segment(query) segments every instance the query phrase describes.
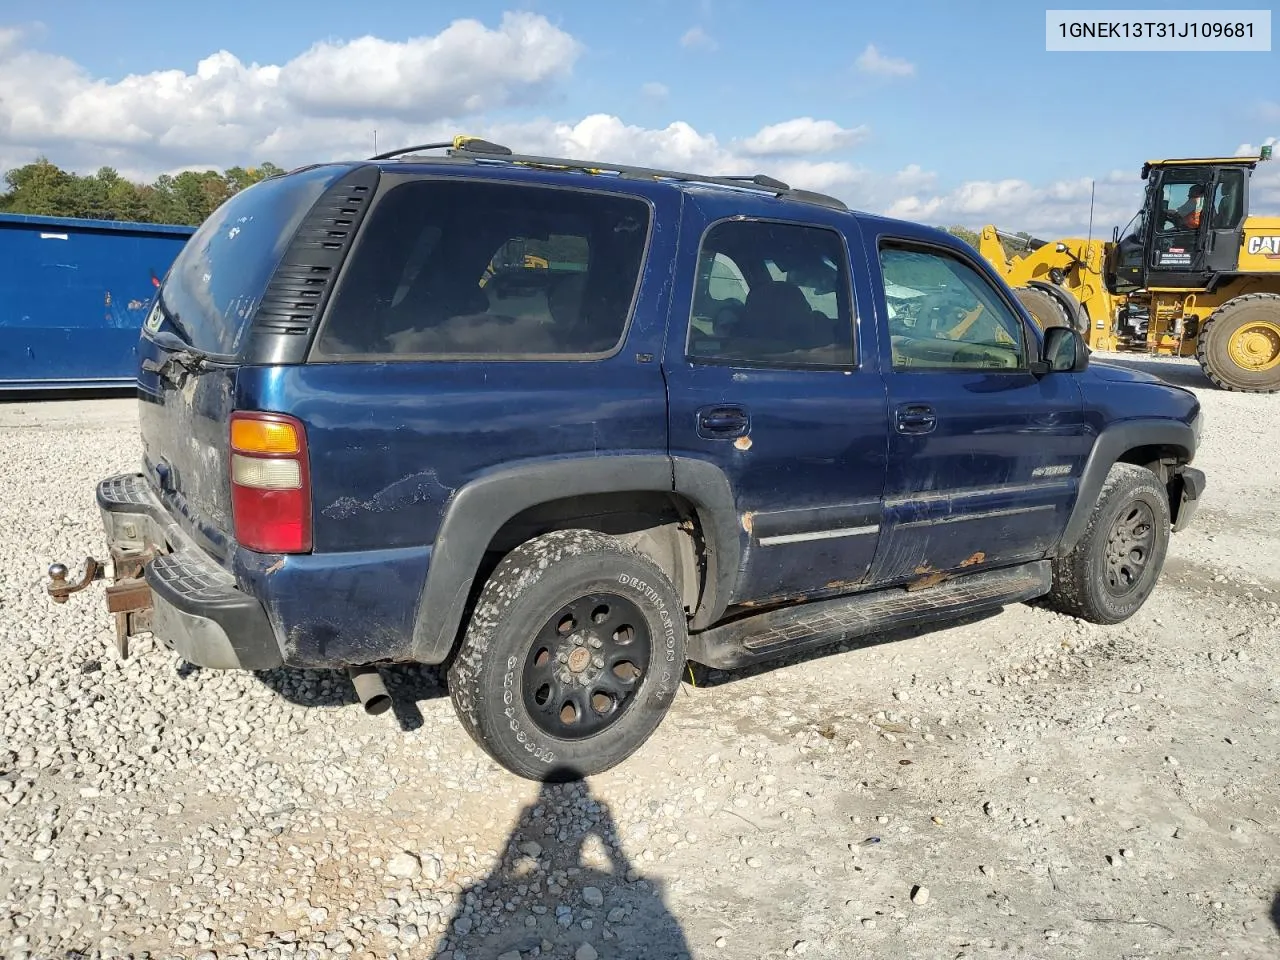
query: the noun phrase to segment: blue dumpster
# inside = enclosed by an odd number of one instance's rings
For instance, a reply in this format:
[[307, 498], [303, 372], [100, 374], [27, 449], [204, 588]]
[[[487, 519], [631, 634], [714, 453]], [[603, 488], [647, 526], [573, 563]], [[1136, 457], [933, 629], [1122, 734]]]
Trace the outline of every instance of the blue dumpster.
[[21, 215], [0, 214], [0, 390], [65, 390], [79, 388], [128, 387], [136, 380], [138, 338], [159, 283], [195, 227]]

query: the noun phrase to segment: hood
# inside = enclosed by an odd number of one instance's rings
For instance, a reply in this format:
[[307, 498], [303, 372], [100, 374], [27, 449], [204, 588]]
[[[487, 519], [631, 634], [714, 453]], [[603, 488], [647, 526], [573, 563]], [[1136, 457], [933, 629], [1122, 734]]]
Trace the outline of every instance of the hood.
[[1165, 384], [1165, 381], [1154, 375], [1127, 367], [1097, 360], [1091, 358], [1088, 369], [1101, 379], [1113, 382], [1131, 382]]

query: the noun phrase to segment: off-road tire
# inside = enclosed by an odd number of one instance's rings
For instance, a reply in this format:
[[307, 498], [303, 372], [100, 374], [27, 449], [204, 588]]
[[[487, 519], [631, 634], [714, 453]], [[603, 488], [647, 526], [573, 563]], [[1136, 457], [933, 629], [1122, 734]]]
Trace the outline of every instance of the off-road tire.
[[[1155, 474], [1145, 468], [1118, 462], [1111, 468], [1094, 507], [1084, 534], [1070, 552], [1053, 560], [1053, 586], [1043, 603], [1051, 608], [1096, 624], [1116, 624], [1129, 618], [1146, 602], [1159, 579], [1170, 539], [1170, 512], [1167, 491]], [[1135, 578], [1127, 590], [1118, 594], [1107, 585], [1114, 572], [1110, 563], [1111, 541], [1121, 517], [1135, 513], [1151, 518], [1151, 542], [1142, 559], [1140, 576]]]
[[[479, 746], [508, 771], [528, 779], [552, 782], [575, 780], [602, 772], [620, 763], [640, 748], [662, 721], [677, 692], [686, 663], [687, 629], [683, 607], [673, 586], [654, 562], [611, 537], [585, 529], [552, 532], [523, 543], [504, 558], [483, 588], [461, 646], [448, 672], [450, 695], [463, 726]], [[649, 654], [623, 711], [600, 731], [580, 739], [565, 739], [546, 732], [547, 717], [534, 718], [526, 705], [525, 676], [541, 630], [566, 605], [595, 594], [614, 595], [634, 606], [648, 631]]]
[[1242, 326], [1259, 321], [1280, 325], [1280, 294], [1259, 293], [1237, 296], [1221, 306], [1208, 318], [1197, 339], [1196, 357], [1206, 377], [1217, 387], [1231, 391], [1257, 393], [1271, 393], [1280, 391], [1280, 365], [1261, 371], [1250, 371], [1236, 364], [1231, 358], [1229, 345], [1233, 337]]
[[1047, 291], [1034, 287], [1018, 287], [1013, 290], [1016, 297], [1042, 330], [1052, 327], [1072, 327], [1071, 319], [1060, 301]]

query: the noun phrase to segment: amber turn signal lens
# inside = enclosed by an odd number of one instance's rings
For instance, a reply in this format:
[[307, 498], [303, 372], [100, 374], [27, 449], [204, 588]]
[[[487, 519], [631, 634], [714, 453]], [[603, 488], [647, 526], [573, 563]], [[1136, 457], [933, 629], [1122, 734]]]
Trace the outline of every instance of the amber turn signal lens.
[[239, 452], [266, 454], [292, 454], [300, 451], [299, 440], [294, 426], [290, 423], [255, 419], [234, 419], [231, 423], [231, 446]]

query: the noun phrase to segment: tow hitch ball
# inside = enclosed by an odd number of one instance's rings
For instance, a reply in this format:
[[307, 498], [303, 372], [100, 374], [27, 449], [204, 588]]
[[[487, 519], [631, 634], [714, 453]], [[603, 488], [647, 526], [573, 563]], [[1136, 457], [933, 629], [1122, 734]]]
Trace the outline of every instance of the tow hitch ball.
[[91, 557], [85, 559], [85, 573], [78, 583], [67, 583], [68, 569], [63, 563], [53, 563], [48, 570], [50, 582], [47, 586], [47, 592], [55, 603], [65, 603], [69, 596], [84, 589], [94, 582], [104, 578], [105, 572], [101, 564]]

